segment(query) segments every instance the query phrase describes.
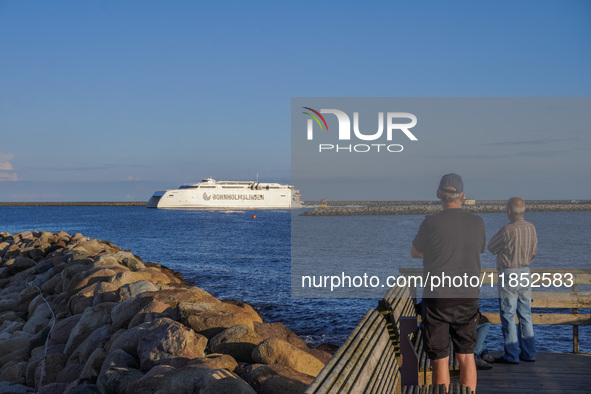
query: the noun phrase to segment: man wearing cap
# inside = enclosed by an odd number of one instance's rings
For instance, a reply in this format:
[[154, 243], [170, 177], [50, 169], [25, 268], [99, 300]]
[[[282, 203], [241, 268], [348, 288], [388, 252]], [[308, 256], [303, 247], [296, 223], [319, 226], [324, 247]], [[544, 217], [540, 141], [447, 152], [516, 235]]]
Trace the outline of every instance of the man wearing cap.
[[451, 283], [440, 283], [439, 287], [433, 277], [479, 277], [481, 271], [480, 254], [485, 252], [486, 240], [484, 224], [481, 218], [462, 209], [464, 190], [462, 178], [458, 174], [453, 173], [442, 176], [436, 196], [441, 200], [443, 211], [425, 218], [412, 242], [411, 257], [423, 259], [423, 276], [428, 279], [424, 287], [422, 306], [422, 328], [424, 332], [427, 354], [431, 360], [433, 385], [450, 384], [449, 365], [449, 337], [451, 336], [460, 367], [460, 382], [476, 391], [477, 374], [474, 358], [474, 347], [477, 337], [478, 309], [479, 288], [465, 283], [461, 286], [455, 286]]
[[[499, 275], [503, 274], [504, 281], [499, 281], [499, 293], [500, 313], [504, 343], [504, 355], [494, 361], [495, 363], [512, 364], [518, 364], [520, 359], [531, 362], [535, 361], [535, 348], [533, 327], [531, 317], [531, 293], [529, 265], [536, 256], [538, 243], [536, 230], [533, 224], [524, 220], [525, 203], [520, 197], [513, 197], [508, 200], [506, 207], [510, 223], [502, 227], [489, 241], [488, 250], [496, 256], [497, 268]], [[516, 331], [515, 314], [519, 317], [519, 327]]]

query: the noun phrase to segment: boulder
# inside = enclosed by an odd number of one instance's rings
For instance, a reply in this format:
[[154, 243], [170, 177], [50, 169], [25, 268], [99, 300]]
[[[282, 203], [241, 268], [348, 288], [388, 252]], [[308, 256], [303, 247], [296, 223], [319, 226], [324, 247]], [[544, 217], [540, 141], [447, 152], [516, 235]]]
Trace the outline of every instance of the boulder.
[[254, 329], [254, 321], [262, 322], [258, 315], [254, 316], [246, 309], [235, 305], [224, 303], [189, 303], [183, 302], [178, 305], [180, 315], [183, 323], [190, 327], [196, 332], [201, 334], [210, 339], [225, 329], [237, 325], [241, 324], [245, 325], [251, 329]]
[[132, 298], [140, 294], [147, 292], [151, 292], [158, 291], [160, 288], [148, 280], [142, 280], [136, 282], [130, 283], [123, 286], [119, 289], [121, 299], [127, 299]]
[[73, 382], [64, 392], [64, 394], [102, 394], [98, 386], [94, 384], [89, 383]]
[[159, 375], [161, 376], [141, 379], [130, 385], [130, 392], [144, 392], [186, 394], [198, 393], [203, 394], [254, 394], [256, 393], [248, 384], [233, 373], [225, 369], [212, 369], [199, 366], [188, 365], [178, 369]]
[[140, 339], [143, 337], [152, 324], [148, 323], [145, 323], [132, 328], [128, 330], [121, 330], [121, 333], [115, 333], [112, 337], [116, 337], [111, 343], [107, 343], [106, 347], [108, 351], [112, 353], [114, 350], [120, 349], [130, 354], [135, 357], [138, 357], [138, 353], [137, 350]]
[[93, 267], [110, 266], [116, 266], [120, 265], [117, 259], [113, 255], [105, 254], [107, 255], [103, 255], [97, 256], [92, 264]]
[[80, 375], [80, 379], [85, 380], [95, 381], [99, 374], [103, 364], [106, 358], [107, 354], [102, 348], [96, 348], [93, 352], [89, 357]]
[[329, 361], [332, 356], [333, 355], [320, 349], [310, 348], [303, 339], [302, 339], [296, 334], [280, 322], [268, 323], [262, 323], [254, 322], [254, 331], [263, 339], [274, 338], [281, 339], [303, 350], [317, 358], [325, 364]]
[[170, 365], [174, 367], [185, 365], [191, 359], [204, 356], [204, 351], [207, 344], [206, 338], [197, 334], [192, 330], [178, 322], [167, 318], [161, 318], [152, 323], [140, 339], [137, 349], [142, 371], [147, 371], [156, 365], [163, 364]]
[[136, 359], [131, 355], [120, 349], [110, 352], [106, 357], [102, 365], [99, 373], [99, 377], [105, 373], [108, 370], [112, 368], [127, 368], [138, 369], [139, 365]]
[[281, 339], [270, 338], [257, 345], [253, 351], [252, 356], [253, 360], [258, 363], [269, 364], [281, 364], [300, 372], [312, 376], [316, 376], [324, 366], [322, 362], [313, 356]]
[[187, 365], [195, 367], [202, 367], [212, 369], [226, 369], [234, 373], [238, 367], [238, 365], [234, 358], [229, 355], [225, 354], [209, 354], [207, 356], [190, 360]]
[[36, 266], [36, 261], [30, 258], [18, 256], [15, 260], [13, 264], [11, 265], [11, 269], [15, 272], [20, 272], [25, 270]]
[[53, 275], [50, 279], [46, 281], [41, 285], [41, 289], [44, 293], [45, 294], [54, 294], [60, 291], [56, 291], [57, 289], [61, 287], [61, 274], [58, 273]]
[[157, 285], [161, 286], [170, 283], [170, 278], [164, 274], [160, 272], [152, 270], [147, 269], [143, 269], [138, 271], [125, 271], [121, 272], [110, 278], [109, 282], [113, 284], [118, 287], [121, 287], [127, 284], [145, 280], [149, 281]]
[[118, 270], [117, 267], [108, 267], [99, 266], [101, 267], [92, 268], [88, 270], [82, 271], [73, 276], [70, 282], [68, 287], [70, 291], [78, 291], [83, 288], [94, 283], [99, 282], [107, 282], [114, 276], [123, 269]]
[[98, 254], [105, 250], [109, 252], [111, 248], [95, 239], [83, 241], [78, 242], [76, 246], [71, 251], [81, 251], [86, 252], [90, 254]]
[[42, 360], [38, 365], [35, 372], [35, 387], [39, 387], [39, 383], [41, 378], [41, 374], [43, 371], [43, 376], [42, 383], [43, 385], [56, 382], [58, 377], [61, 372], [66, 366], [67, 360], [67, 356], [59, 353], [55, 353], [47, 356], [44, 361]]
[[[279, 393], [289, 392], [292, 393], [303, 393], [308, 386], [312, 383], [314, 377], [296, 371], [283, 365], [277, 364], [268, 365], [258, 364], [248, 365], [242, 372], [241, 375], [247, 383], [249, 383], [257, 392], [261, 392], [265, 382], [271, 378], [279, 376], [283, 378], [267, 384], [267, 392], [274, 392], [268, 390], [272, 387]], [[304, 390], [300, 390], [303, 386]]]
[[18, 304], [18, 300], [12, 299], [2, 299], [4, 300], [0, 300], [0, 312], [14, 311], [16, 308]]
[[112, 303], [103, 303], [96, 306], [88, 308], [85, 310], [77, 324], [74, 326], [66, 344], [65, 351], [66, 354], [71, 355], [74, 351], [92, 332], [98, 328], [111, 323], [111, 310], [115, 304]]
[[56, 322], [52, 332], [50, 336], [48, 344], [50, 345], [57, 344], [66, 344], [71, 333], [73, 329], [80, 319], [82, 315], [74, 315], [61, 320]]
[[153, 299], [149, 297], [136, 297], [124, 301], [114, 306], [111, 312], [112, 326], [112, 330], [115, 331], [122, 328], [127, 328], [132, 318], [138, 314], [143, 308], [152, 303]]
[[12, 334], [13, 333], [17, 331], [21, 331], [24, 326], [24, 322], [6, 320], [1, 324], [0, 325], [0, 333]]
[[0, 358], [1, 358], [15, 351], [19, 350], [23, 348], [27, 349], [29, 341], [30, 334], [26, 333], [22, 331], [18, 331], [10, 335], [5, 333], [0, 335]]
[[173, 320], [179, 320], [178, 310], [172, 308], [167, 304], [160, 301], [154, 301], [144, 307], [133, 317], [128, 326], [129, 329], [143, 323], [147, 322], [151, 322], [163, 317], [169, 318]]
[[22, 384], [26, 383], [26, 377], [27, 361], [22, 361], [20, 362], [16, 362], [6, 366], [2, 368], [2, 372], [0, 374], [0, 381], [6, 381], [14, 383]]
[[11, 383], [9, 382], [0, 382], [0, 393], [34, 393], [37, 391], [36, 390], [30, 387], [24, 385]]
[[56, 383], [70, 383], [78, 379], [84, 367], [84, 364], [73, 363], [67, 364], [65, 368], [60, 371], [56, 379]]
[[268, 378], [262, 383], [258, 392], [260, 394], [274, 394], [278, 393], [285, 394], [303, 394], [309, 385], [301, 381], [293, 379], [280, 375], [276, 375]]
[[210, 372], [203, 377], [199, 384], [200, 389], [199, 394], [255, 394], [256, 392], [243, 380], [239, 378], [236, 374], [224, 369], [219, 369], [215, 370], [209, 370]]
[[105, 325], [94, 330], [74, 351], [68, 359], [68, 363], [77, 363], [86, 364], [91, 354], [98, 348], [102, 348], [110, 335], [110, 325]]
[[274, 338], [281, 339], [299, 348], [304, 348], [308, 347], [305, 341], [292, 331], [283, 324], [279, 322], [270, 323], [256, 322], [254, 324], [254, 331], [263, 339]]
[[40, 388], [38, 392], [40, 394], [63, 394], [68, 385], [67, 383], [50, 383], [40, 387]]
[[252, 363], [252, 352], [254, 349], [262, 340], [254, 330], [245, 325], [236, 325], [224, 330], [211, 339], [209, 343], [210, 350], [215, 353], [222, 353], [227, 354], [238, 360], [249, 363]]
[[131, 368], [119, 367], [112, 367], [107, 370], [98, 377], [97, 381], [97, 385], [101, 393], [106, 394], [117, 394], [129, 392], [128, 387], [135, 381], [140, 379], [143, 375], [139, 370]]
[[198, 303], [202, 302], [213, 303], [220, 303], [222, 302], [204, 290], [194, 287], [189, 288], [162, 289], [157, 292], [147, 292], [140, 295], [140, 297], [149, 297], [155, 300], [166, 303], [175, 309], [180, 303]]

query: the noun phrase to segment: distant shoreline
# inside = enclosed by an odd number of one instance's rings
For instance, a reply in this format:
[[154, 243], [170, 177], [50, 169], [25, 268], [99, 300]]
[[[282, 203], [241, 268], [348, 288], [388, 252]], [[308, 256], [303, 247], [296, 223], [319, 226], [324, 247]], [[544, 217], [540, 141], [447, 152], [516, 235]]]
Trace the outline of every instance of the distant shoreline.
[[146, 206], [147, 203], [143, 201], [136, 201], [134, 202], [0, 202], [0, 207], [3, 206]]

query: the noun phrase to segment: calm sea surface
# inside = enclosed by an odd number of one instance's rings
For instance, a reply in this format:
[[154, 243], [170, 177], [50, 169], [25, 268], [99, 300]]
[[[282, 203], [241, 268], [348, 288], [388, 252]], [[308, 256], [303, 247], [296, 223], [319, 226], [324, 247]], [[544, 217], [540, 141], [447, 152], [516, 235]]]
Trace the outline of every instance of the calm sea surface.
[[[109, 240], [124, 249], [129, 249], [144, 260], [163, 264], [182, 273], [186, 280], [208, 291], [219, 298], [235, 299], [249, 303], [269, 321], [281, 321], [313, 345], [326, 342], [341, 344], [368, 309], [376, 306], [377, 299], [295, 299], [290, 297], [290, 230], [291, 213], [287, 211], [239, 211], [157, 210], [140, 207], [0, 207], [0, 232], [13, 233], [30, 230], [80, 232], [88, 237]], [[540, 245], [535, 266], [541, 268], [589, 268], [591, 212], [568, 213], [529, 213], [526, 218], [537, 226]], [[341, 224], [345, 226], [372, 226], [377, 223], [388, 230], [383, 250], [375, 250], [376, 258], [391, 261], [397, 266], [420, 266], [420, 262], [408, 258], [410, 243], [424, 216], [301, 217], [304, 226], [310, 226], [310, 231]], [[572, 328], [568, 326], [535, 326], [538, 350], [572, 351]], [[482, 214], [489, 239], [507, 220], [505, 214]], [[489, 349], [502, 350], [500, 326], [493, 324], [488, 339]], [[580, 327], [581, 351], [591, 351], [591, 330], [587, 327]], [[494, 311], [498, 308], [495, 299], [482, 300], [484, 311]], [[482, 258], [483, 267], [494, 267], [494, 257], [487, 253]]]

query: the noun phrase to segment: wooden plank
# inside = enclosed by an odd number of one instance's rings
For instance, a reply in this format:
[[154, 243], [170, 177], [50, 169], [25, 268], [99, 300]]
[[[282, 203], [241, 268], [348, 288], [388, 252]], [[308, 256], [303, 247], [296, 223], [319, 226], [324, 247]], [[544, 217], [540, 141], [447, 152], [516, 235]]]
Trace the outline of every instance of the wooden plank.
[[335, 366], [333, 374], [335, 378], [330, 384], [326, 384], [320, 387], [319, 392], [322, 393], [328, 393], [334, 387], [337, 391], [350, 378], [349, 374], [352, 367], [360, 361], [360, 355], [372, 340], [377, 331], [380, 317], [374, 310], [368, 321], [369, 325], [362, 328], [359, 333], [358, 337], [352, 343], [350, 347], [336, 366]]
[[533, 291], [532, 294], [532, 308], [591, 308], [591, 292], [571, 292], [565, 291], [555, 292]]
[[389, 342], [381, 355], [369, 381], [363, 391], [368, 393], [377, 392], [377, 388], [392, 372], [390, 368], [393, 366], [390, 363], [390, 362], [394, 354], [394, 348]]
[[[584, 326], [591, 325], [591, 314], [571, 314], [549, 313], [532, 313], [532, 323], [535, 325], [571, 325]], [[492, 324], [501, 324], [499, 313], [484, 312], [483, 315], [489, 319]], [[518, 321], [517, 316], [516, 318], [516, 324]]]
[[335, 369], [339, 363], [346, 359], [346, 355], [350, 354], [349, 350], [350, 350], [352, 346], [360, 341], [363, 334], [367, 329], [368, 325], [370, 325], [370, 319], [374, 314], [374, 310], [370, 309], [356, 327], [341, 347], [337, 351], [320, 372], [304, 393], [316, 393], [319, 388], [332, 380], [336, 379], [335, 375], [339, 372]]
[[366, 387], [371, 376], [368, 374], [374, 371], [383, 351], [390, 343], [389, 334], [385, 327], [385, 319], [379, 314], [378, 317], [359, 345], [359, 347], [351, 357], [351, 361], [343, 367], [339, 377], [335, 383], [335, 387], [337, 387], [345, 393], [352, 392]]
[[370, 390], [364, 390], [364, 392], [375, 393], [375, 394], [384, 393], [394, 380], [398, 371], [398, 365], [395, 358], [395, 353], [392, 346], [388, 350], [387, 360], [384, 365], [377, 374], [381, 379], [376, 380], [375, 384], [368, 389]]

